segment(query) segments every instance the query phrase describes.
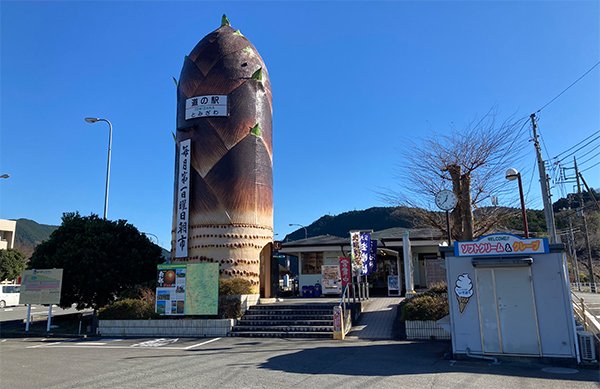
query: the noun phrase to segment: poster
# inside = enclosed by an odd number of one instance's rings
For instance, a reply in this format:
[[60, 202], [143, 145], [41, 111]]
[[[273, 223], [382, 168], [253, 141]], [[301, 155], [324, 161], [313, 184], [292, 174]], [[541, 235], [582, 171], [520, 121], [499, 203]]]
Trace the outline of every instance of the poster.
[[336, 294], [341, 292], [340, 287], [341, 282], [340, 267], [337, 265], [321, 265], [322, 277], [321, 283], [323, 290], [323, 294], [332, 293], [336, 293]]
[[156, 313], [163, 315], [218, 315], [218, 297], [219, 263], [195, 263], [188, 264], [158, 265], [157, 274], [156, 303]]
[[398, 276], [393, 275], [389, 275], [388, 278], [388, 291], [399, 291], [400, 289], [399, 284], [399, 280]]
[[22, 277], [19, 300], [19, 304], [59, 304], [60, 300], [62, 283], [63, 269], [35, 269], [24, 271]]
[[185, 307], [185, 298], [187, 265], [158, 265], [156, 297], [156, 313], [163, 315], [183, 315]]

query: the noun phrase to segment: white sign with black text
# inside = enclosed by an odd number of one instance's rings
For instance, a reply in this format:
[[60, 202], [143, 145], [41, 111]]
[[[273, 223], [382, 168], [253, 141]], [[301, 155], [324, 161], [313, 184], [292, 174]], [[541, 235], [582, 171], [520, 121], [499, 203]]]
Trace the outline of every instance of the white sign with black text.
[[177, 196], [178, 200], [176, 206], [176, 217], [175, 230], [176, 234], [175, 245], [175, 258], [184, 258], [188, 256], [188, 230], [189, 208], [190, 182], [191, 145], [191, 144], [191, 139], [180, 141], [178, 155], [179, 159], [177, 181]]
[[203, 96], [198, 96], [186, 99], [185, 120], [207, 117], [211, 117], [228, 116], [227, 95], [207, 95]]

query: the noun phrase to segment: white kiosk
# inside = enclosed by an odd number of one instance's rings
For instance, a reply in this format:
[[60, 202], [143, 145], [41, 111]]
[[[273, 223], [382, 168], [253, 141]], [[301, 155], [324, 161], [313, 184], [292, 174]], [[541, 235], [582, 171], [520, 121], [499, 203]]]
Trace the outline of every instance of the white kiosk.
[[456, 355], [504, 355], [577, 359], [577, 338], [563, 244], [549, 246], [547, 239], [525, 239], [509, 234], [492, 234], [470, 242], [455, 242], [454, 247], [439, 247], [445, 253], [453, 351]]

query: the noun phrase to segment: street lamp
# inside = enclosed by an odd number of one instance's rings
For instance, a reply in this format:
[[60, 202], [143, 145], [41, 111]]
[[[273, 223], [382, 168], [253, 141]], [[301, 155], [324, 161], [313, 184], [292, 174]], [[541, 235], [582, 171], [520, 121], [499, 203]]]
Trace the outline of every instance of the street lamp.
[[107, 219], [108, 201], [109, 186], [110, 168], [111, 157], [112, 141], [112, 125], [110, 121], [106, 119], [102, 118], [96, 118], [88, 117], [84, 119], [87, 123], [95, 123], [101, 121], [108, 123], [109, 129], [108, 155], [107, 164], [106, 183], [105, 190], [104, 213], [104, 219]]
[[298, 226], [303, 228], [305, 233], [305, 239], [307, 239], [307, 228], [304, 226], [300, 224], [294, 224], [290, 223], [289, 226]]
[[522, 183], [521, 176], [519, 171], [513, 168], [510, 168], [506, 171], [505, 178], [510, 181], [517, 179], [518, 183], [520, 197], [521, 209], [523, 221], [525, 238], [529, 238], [528, 224], [524, 199]]
[[0, 178], [5, 179], [9, 178], [11, 176], [8, 174], [2, 174], [1, 176], [0, 174]]

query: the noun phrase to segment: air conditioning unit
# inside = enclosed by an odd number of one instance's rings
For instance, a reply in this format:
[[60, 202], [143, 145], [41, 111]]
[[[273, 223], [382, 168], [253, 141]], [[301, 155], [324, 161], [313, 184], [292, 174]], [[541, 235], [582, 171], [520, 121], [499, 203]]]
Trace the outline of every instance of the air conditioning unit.
[[596, 353], [594, 337], [590, 332], [586, 331], [578, 331], [577, 333], [578, 337], [579, 345], [580, 356], [583, 361], [596, 361]]

